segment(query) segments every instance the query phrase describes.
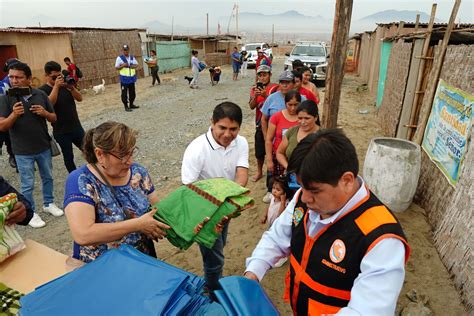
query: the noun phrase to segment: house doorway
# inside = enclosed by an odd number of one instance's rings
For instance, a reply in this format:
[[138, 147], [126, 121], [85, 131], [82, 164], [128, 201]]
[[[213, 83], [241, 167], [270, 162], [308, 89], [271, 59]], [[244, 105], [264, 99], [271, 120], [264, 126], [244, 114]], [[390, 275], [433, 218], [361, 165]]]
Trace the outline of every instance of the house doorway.
[[0, 80], [4, 78], [7, 74], [6, 72], [3, 72], [3, 65], [5, 65], [6, 61], [11, 58], [17, 58], [17, 50], [15, 45], [0, 45]]

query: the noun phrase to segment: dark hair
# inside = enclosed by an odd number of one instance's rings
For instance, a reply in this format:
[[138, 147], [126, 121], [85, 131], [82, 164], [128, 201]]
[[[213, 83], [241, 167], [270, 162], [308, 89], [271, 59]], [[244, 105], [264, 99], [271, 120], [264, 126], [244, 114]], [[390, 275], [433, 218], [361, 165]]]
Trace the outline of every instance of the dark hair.
[[243, 117], [241, 108], [236, 104], [232, 102], [222, 102], [215, 107], [213, 112], [212, 119], [213, 123], [217, 123], [219, 120], [223, 119], [228, 118], [232, 121], [238, 122], [239, 126], [240, 126], [242, 122], [242, 117]]
[[256, 50], [260, 50], [261, 48], [259, 45], [257, 48], [256, 46]]
[[99, 148], [105, 152], [109, 153], [115, 150], [121, 154], [125, 154], [135, 147], [137, 132], [123, 123], [110, 121], [102, 123], [98, 126], [87, 131], [84, 137], [82, 149], [85, 160], [89, 163], [97, 163], [97, 158], [95, 154], [95, 148]]
[[313, 73], [312, 69], [309, 67], [305, 66], [299, 71], [303, 72], [301, 73], [304, 74], [304, 72], [311, 71], [309, 72]]
[[301, 180], [303, 187], [308, 188], [312, 182], [321, 183], [325, 183], [336, 186], [342, 175], [346, 172], [351, 172], [357, 177], [359, 169], [357, 153], [354, 146], [341, 129], [322, 129], [317, 132], [309, 135], [300, 141], [290, 157], [287, 170], [290, 173], [296, 173]]
[[286, 103], [290, 101], [294, 98], [299, 102], [301, 102], [301, 94], [296, 90], [289, 90], [285, 95], [285, 103]]
[[299, 104], [296, 110], [296, 112], [297, 114], [302, 111], [303, 111], [314, 117], [317, 117], [316, 123], [319, 127], [320, 126], [320, 122], [319, 113], [317, 105], [317, 103], [312, 100], [305, 100]]
[[20, 62], [21, 61], [16, 58], [9, 58], [9, 60], [8, 58], [2, 68], [3, 72], [8, 72], [8, 71], [13, 64]]
[[44, 69], [44, 70], [46, 74], [50, 74], [53, 71], [61, 71], [61, 65], [58, 63], [54, 61], [49, 61], [45, 64]]
[[193, 50], [191, 51], [192, 55], [197, 55], [198, 53], [198, 51], [197, 50]]
[[150, 52], [153, 52], [156, 56], [156, 50], [150, 50]]
[[67, 61], [71, 62], [71, 59], [69, 57], [65, 57], [64, 60], [64, 62], [68, 62]]
[[299, 78], [300, 80], [301, 81], [302, 81], [303, 73], [302, 71], [298, 70], [292, 70], [292, 74], [293, 74], [295, 78]]
[[19, 61], [19, 62], [13, 64], [9, 66], [8, 70], [12, 69], [14, 70], [23, 71], [25, 75], [27, 78], [31, 78], [32, 74], [31, 68], [25, 63]]
[[298, 70], [298, 68], [300, 68], [304, 67], [304, 65], [302, 61], [298, 59], [294, 60], [292, 63], [292, 67], [294, 70]]
[[271, 181], [272, 186], [276, 183], [280, 184], [281, 185], [286, 196], [286, 200], [288, 201], [292, 199], [293, 195], [294, 192], [289, 188], [288, 181], [288, 177], [284, 175], [280, 175], [282, 176], [276, 176], [272, 177]]

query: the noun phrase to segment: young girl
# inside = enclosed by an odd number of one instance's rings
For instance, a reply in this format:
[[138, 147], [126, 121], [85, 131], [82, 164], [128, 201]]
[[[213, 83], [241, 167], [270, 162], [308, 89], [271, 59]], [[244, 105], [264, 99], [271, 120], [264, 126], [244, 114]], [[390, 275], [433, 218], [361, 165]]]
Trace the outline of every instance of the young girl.
[[288, 203], [291, 199], [291, 192], [288, 186], [287, 178], [284, 176], [273, 177], [272, 191], [272, 195], [269, 207], [268, 208], [261, 220], [261, 224], [268, 223], [268, 228], [270, 228], [273, 223], [276, 219], [285, 209]]

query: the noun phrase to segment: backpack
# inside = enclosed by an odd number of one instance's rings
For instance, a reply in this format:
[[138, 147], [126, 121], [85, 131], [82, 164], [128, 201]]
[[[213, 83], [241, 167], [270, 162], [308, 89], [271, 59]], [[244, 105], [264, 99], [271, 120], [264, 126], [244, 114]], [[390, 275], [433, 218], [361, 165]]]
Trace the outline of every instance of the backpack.
[[83, 78], [83, 74], [82, 72], [77, 65], [75, 65], [76, 67], [76, 76], [79, 78]]

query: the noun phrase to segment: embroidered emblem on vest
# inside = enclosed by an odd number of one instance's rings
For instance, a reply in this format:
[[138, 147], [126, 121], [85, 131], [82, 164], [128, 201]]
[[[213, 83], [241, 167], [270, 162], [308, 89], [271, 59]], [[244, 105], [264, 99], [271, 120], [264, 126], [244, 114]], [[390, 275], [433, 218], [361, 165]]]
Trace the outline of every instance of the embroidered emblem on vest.
[[302, 219], [304, 215], [304, 212], [302, 208], [300, 207], [298, 207], [294, 209], [293, 216], [293, 222], [295, 226], [299, 224], [299, 223]]
[[339, 239], [336, 239], [333, 243], [329, 251], [329, 255], [332, 262], [337, 263], [341, 262], [344, 258], [346, 253], [346, 249], [345, 245], [343, 241]]

